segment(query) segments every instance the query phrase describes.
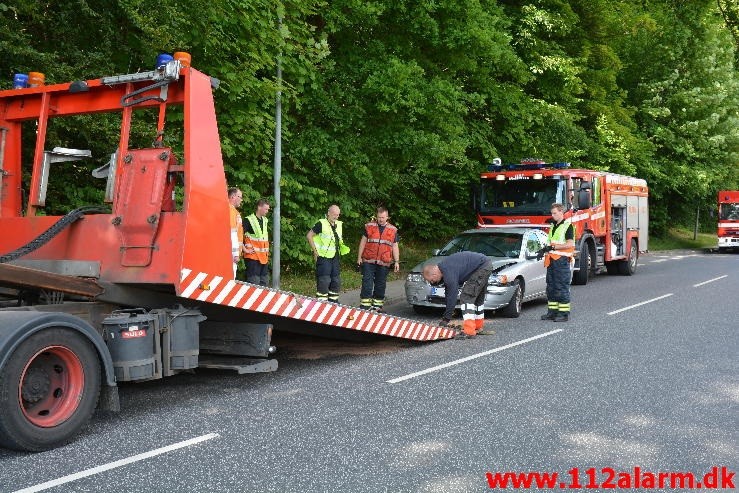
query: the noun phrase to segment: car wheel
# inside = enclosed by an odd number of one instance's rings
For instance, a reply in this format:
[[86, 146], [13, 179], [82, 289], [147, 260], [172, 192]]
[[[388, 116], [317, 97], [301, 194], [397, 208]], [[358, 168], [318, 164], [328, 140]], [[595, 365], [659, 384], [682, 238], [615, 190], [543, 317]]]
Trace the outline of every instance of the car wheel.
[[501, 309], [500, 308], [500, 312], [504, 317], [511, 318], [517, 318], [521, 315], [523, 296], [523, 290], [519, 280], [514, 280], [513, 283], [515, 286], [515, 290], [511, 299], [508, 305]]
[[417, 314], [422, 315], [426, 315], [430, 314], [434, 312], [434, 308], [432, 307], [420, 305], [412, 305], [413, 311]]

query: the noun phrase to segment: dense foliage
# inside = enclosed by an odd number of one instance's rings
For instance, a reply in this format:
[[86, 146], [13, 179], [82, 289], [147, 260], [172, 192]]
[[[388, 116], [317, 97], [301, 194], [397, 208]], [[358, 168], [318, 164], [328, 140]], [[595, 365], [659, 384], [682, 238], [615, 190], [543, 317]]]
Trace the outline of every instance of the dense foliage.
[[[739, 6], [730, 0], [651, 1], [611, 0], [333, 0], [253, 1], [207, 0], [145, 2], [141, 0], [71, 0], [64, 2], [17, 0], [11, 4], [0, 0], [0, 87], [8, 88], [14, 73], [42, 69], [51, 83], [147, 69], [157, 52], [190, 51], [195, 67], [223, 81], [216, 95], [223, 152], [229, 183], [243, 187], [246, 205], [271, 194], [276, 91], [282, 90], [283, 115], [282, 228], [284, 264], [308, 265], [304, 233], [332, 202], [338, 203], [352, 238], [378, 204], [387, 205], [405, 237], [441, 238], [474, 223], [469, 204], [470, 184], [493, 156], [511, 162], [530, 156], [644, 177], [651, 187], [652, 233], [663, 233], [673, 222], [690, 223], [697, 211], [710, 211], [718, 189], [739, 188]], [[59, 145], [93, 149], [94, 154], [105, 155], [117, 134], [117, 122], [102, 120], [81, 130], [71, 126], [52, 129]], [[59, 209], [82, 205], [100, 193], [80, 177], [71, 177], [53, 202]], [[275, 78], [278, 58], [283, 71], [282, 83]]]

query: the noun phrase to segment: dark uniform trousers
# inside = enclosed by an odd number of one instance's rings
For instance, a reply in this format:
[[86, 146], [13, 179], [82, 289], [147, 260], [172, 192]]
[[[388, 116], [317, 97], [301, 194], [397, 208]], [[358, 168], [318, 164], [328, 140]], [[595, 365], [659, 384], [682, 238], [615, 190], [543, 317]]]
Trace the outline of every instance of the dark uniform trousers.
[[557, 259], [552, 259], [547, 269], [546, 278], [546, 293], [549, 304], [549, 309], [555, 311], [566, 312], [570, 312], [570, 283], [571, 277], [570, 258], [565, 255]]
[[340, 258], [338, 253], [331, 258], [318, 256], [316, 263], [316, 273], [317, 291], [316, 295], [318, 299], [338, 302], [339, 294], [341, 288], [340, 271]]

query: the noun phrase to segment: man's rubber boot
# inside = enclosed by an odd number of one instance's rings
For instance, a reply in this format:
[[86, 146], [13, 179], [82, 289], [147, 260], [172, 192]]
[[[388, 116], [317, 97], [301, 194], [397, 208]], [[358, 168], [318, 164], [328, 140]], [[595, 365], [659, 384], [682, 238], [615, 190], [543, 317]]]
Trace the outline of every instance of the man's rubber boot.
[[539, 318], [542, 320], [555, 320], [555, 318], [558, 314], [560, 312], [553, 310], [548, 310], [546, 314], [543, 315]]
[[468, 337], [472, 337], [476, 336], [477, 332], [476, 328], [475, 327], [475, 321], [473, 320], [467, 319], [469, 320], [464, 320], [463, 324], [462, 329], [463, 334]]
[[554, 318], [553, 319], [554, 322], [567, 322], [569, 319], [569, 313], [567, 312], [558, 312]]

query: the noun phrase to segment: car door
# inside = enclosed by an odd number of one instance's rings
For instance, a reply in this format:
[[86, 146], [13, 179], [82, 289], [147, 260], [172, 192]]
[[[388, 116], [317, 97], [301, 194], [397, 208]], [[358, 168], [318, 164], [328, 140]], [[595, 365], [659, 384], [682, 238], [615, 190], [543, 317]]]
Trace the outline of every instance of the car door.
[[523, 244], [526, 257], [530, 259], [526, 261], [527, 265], [525, 278], [527, 284], [525, 296], [527, 300], [545, 296], [546, 288], [546, 271], [543, 260], [537, 260], [535, 257], [538, 251], [546, 245], [548, 240], [546, 235], [537, 230], [532, 230], [527, 232], [524, 236]]

